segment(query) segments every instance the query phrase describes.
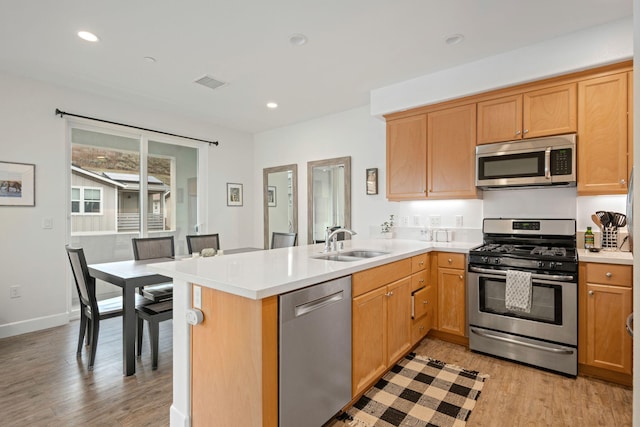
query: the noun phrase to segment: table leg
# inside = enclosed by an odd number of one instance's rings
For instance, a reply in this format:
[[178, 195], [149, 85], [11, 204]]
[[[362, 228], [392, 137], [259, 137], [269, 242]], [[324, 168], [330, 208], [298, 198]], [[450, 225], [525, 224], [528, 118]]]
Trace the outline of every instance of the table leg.
[[123, 290], [123, 374], [125, 376], [129, 376], [135, 374], [135, 353], [136, 331], [135, 295], [135, 288], [131, 286], [125, 286]]

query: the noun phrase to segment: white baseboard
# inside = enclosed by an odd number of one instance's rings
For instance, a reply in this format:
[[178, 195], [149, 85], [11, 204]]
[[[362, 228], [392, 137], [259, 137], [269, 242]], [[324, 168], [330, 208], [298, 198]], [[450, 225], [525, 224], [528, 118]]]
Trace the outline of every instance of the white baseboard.
[[190, 427], [190, 421], [189, 417], [181, 412], [173, 405], [172, 405], [170, 409], [170, 427]]
[[74, 317], [74, 312], [70, 313], [63, 313], [11, 323], [0, 325], [0, 339], [32, 332], [59, 326], [67, 324], [71, 319], [79, 317], [79, 312], [77, 309]]

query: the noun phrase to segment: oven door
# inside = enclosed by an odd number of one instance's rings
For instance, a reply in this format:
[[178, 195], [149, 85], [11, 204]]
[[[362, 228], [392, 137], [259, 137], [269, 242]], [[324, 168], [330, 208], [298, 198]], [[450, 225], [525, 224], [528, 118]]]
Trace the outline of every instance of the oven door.
[[577, 345], [577, 284], [573, 276], [551, 276], [554, 280], [550, 280], [542, 275], [532, 275], [532, 303], [530, 312], [526, 313], [508, 310], [505, 305], [506, 271], [485, 269], [469, 266], [468, 295], [469, 324], [474, 326], [570, 345]]

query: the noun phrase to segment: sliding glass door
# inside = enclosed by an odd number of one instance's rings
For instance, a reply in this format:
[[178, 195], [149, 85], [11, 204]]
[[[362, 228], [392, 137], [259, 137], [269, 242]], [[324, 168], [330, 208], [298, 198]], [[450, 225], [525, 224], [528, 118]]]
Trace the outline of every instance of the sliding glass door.
[[[174, 235], [176, 255], [187, 253], [185, 236], [195, 232], [198, 221], [198, 165], [199, 145], [140, 133], [131, 133], [89, 127], [85, 125], [70, 123], [71, 157], [69, 175], [69, 241], [72, 246], [84, 248], [87, 263], [104, 262], [133, 259], [131, 238]], [[99, 283], [97, 289], [99, 298], [106, 298], [120, 294], [120, 290], [111, 285]], [[72, 303], [77, 305], [77, 296], [74, 289]]]

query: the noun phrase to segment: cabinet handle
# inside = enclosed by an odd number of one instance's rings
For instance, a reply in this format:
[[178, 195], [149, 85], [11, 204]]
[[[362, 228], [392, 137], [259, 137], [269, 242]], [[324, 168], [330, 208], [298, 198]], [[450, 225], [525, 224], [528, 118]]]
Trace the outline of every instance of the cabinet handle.
[[605, 275], [606, 275], [606, 277], [610, 278], [612, 277], [612, 273], [611, 272], [607, 272]]
[[424, 283], [424, 278], [420, 278], [422, 279], [419, 279], [419, 283], [422, 283], [420, 284]]
[[621, 179], [620, 182], [621, 185], [625, 185], [626, 182], [625, 179]]
[[389, 291], [391, 292], [387, 292], [385, 295], [388, 297], [391, 297], [393, 295], [393, 291]]
[[523, 133], [526, 134], [528, 133], [528, 129], [524, 129]]
[[459, 277], [462, 281], [463, 278], [463, 275], [459, 275]]
[[452, 263], [452, 259], [450, 257], [448, 260], [449, 265], [450, 264]]
[[520, 130], [517, 130], [515, 133], [515, 135], [520, 135]]
[[425, 305], [429, 304], [428, 303], [428, 301], [424, 300], [423, 303]]
[[419, 264], [419, 266], [423, 266], [424, 265], [424, 261], [420, 261]]
[[594, 291], [593, 290], [589, 290], [591, 291], [588, 291], [589, 296], [593, 296], [594, 295]]

